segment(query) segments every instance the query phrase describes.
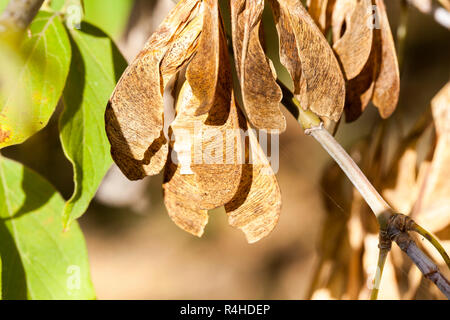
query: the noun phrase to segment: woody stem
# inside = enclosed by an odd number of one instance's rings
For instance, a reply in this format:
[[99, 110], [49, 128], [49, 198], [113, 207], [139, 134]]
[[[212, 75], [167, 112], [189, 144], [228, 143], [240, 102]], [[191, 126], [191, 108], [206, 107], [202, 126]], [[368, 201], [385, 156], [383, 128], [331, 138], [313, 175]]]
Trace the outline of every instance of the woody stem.
[[[283, 92], [283, 98], [282, 102], [290, 112], [304, 128], [306, 134], [313, 136], [336, 162], [341, 168], [352, 183], [359, 192], [374, 213], [378, 221], [380, 229], [380, 241], [379, 246], [380, 250], [378, 264], [379, 269], [376, 276], [375, 283], [375, 289], [372, 293], [372, 298], [376, 299], [381, 279], [382, 272], [387, 255], [390, 250], [390, 244], [393, 240], [404, 251], [420, 270], [426, 278], [435, 283], [436, 285], [446, 297], [450, 299], [450, 284], [437, 267], [420, 249], [408, 233], [402, 230], [398, 231], [393, 221], [397, 221], [396, 217], [402, 216], [394, 213], [391, 208], [377, 191], [354, 161], [343, 148], [323, 126], [323, 124], [319, 117], [309, 110], [304, 110], [292, 93], [279, 79], [278, 82]], [[441, 253], [441, 247], [433, 236], [430, 240]], [[425, 234], [423, 228], [415, 228], [414, 231]]]
[[358, 166], [343, 148], [323, 126], [319, 117], [309, 110], [303, 110], [298, 101], [292, 94], [280, 81], [279, 84], [283, 91], [283, 103], [303, 127], [306, 134], [310, 135], [316, 139], [341, 168], [352, 183], [360, 193], [377, 218], [381, 229], [386, 229], [388, 220], [393, 213], [391, 208], [373, 186]]
[[10, 0], [6, 8], [0, 17], [0, 24], [14, 27], [18, 29], [26, 29], [38, 12], [44, 1], [45, 0]]
[[389, 252], [389, 249], [384, 248], [380, 248], [379, 253], [378, 261], [377, 264], [377, 268], [375, 276], [372, 290], [370, 299], [373, 300], [377, 300], [383, 271], [384, 270], [384, 266]]

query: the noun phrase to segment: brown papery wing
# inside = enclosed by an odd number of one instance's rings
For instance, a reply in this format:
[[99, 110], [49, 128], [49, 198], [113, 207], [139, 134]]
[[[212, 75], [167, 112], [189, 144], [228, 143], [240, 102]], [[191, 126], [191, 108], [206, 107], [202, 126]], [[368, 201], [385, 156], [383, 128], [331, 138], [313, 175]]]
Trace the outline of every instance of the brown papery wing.
[[163, 95], [165, 86], [184, 63], [190, 59], [198, 43], [198, 39], [202, 26], [201, 2], [197, 0], [183, 0], [172, 10], [154, 34], [150, 38], [143, 49], [129, 67], [125, 70], [114, 91], [107, 107], [105, 117], [107, 134], [111, 145], [111, 154], [116, 163], [125, 175], [132, 180], [140, 179], [148, 175], [157, 174], [165, 164], [168, 150], [167, 142], [163, 130]]
[[225, 205], [225, 209], [228, 215], [228, 220], [231, 225], [243, 231], [249, 243], [254, 243], [269, 235], [276, 225], [278, 221], [281, 209], [281, 193], [274, 173], [267, 158], [260, 146], [253, 131], [248, 129], [249, 142], [246, 146], [247, 150], [247, 160], [251, 158], [243, 168], [241, 182], [238, 191], [233, 199]]
[[180, 163], [194, 176], [195, 187], [191, 194], [197, 194], [195, 201], [201, 209], [212, 209], [223, 205], [234, 196], [238, 188], [241, 175], [243, 161], [240, 160], [242, 151], [242, 140], [238, 122], [242, 120], [242, 114], [240, 120], [233, 96], [221, 104], [214, 105], [208, 114], [196, 116], [191, 113], [196, 109], [199, 103], [187, 82], [185, 82], [180, 92], [177, 104], [177, 116], [171, 126], [174, 139], [174, 150]]
[[308, 9], [308, 11], [311, 16], [319, 27], [323, 34], [327, 28], [330, 20], [328, 8], [333, 6], [333, 2], [336, 0], [311, 0]]
[[194, 94], [200, 103], [194, 113], [198, 115], [207, 113], [218, 98], [221, 93], [217, 88], [218, 84], [219, 73], [228, 71], [223, 69], [223, 62], [220, 61], [223, 50], [227, 50], [227, 46], [226, 41], [223, 41], [223, 29], [217, 0], [203, 0], [204, 9], [202, 33], [196, 54], [188, 66], [186, 74], [186, 78], [190, 85]]
[[340, 61], [347, 80], [353, 79], [355, 77], [361, 72], [369, 57], [372, 47], [373, 29], [369, 22], [372, 16], [372, 4], [371, 0], [360, 0], [356, 5], [355, 9], [352, 14], [344, 34], [333, 46], [334, 49]]
[[343, 36], [344, 26], [344, 22], [345, 25], [349, 24], [353, 12], [356, 6], [357, 0], [335, 0], [331, 16], [331, 20], [332, 38], [334, 44]]
[[[318, 27], [299, 0], [271, 0], [276, 25], [280, 34], [286, 29], [290, 29], [295, 36], [295, 43], [282, 43], [279, 45], [288, 48], [295, 48], [300, 59], [302, 71], [302, 76], [305, 80], [306, 84], [306, 98], [299, 99], [309, 103], [302, 108], [308, 108], [318, 115], [335, 121], [339, 120], [343, 110], [345, 95], [345, 82], [338, 63], [330, 46]], [[294, 53], [289, 56], [295, 56]]]
[[276, 76], [275, 71], [270, 61], [266, 56], [260, 41], [261, 23], [261, 17], [264, 6], [264, 1], [231, 0], [232, 30], [233, 46], [237, 72], [240, 82], [245, 111], [246, 111], [249, 121], [258, 129], [274, 130], [284, 131], [286, 127], [286, 121], [280, 109], [280, 104], [282, 97], [282, 92], [276, 82]]
[[381, 45], [381, 55], [379, 69], [377, 72], [378, 76], [375, 83], [374, 92], [372, 100], [374, 105], [378, 107], [381, 117], [386, 118], [390, 116], [394, 111], [398, 102], [400, 87], [400, 79], [399, 68], [396, 54], [396, 50], [388, 20], [386, 9], [383, 0], [374, 0], [377, 7], [378, 17], [380, 30], [375, 31], [375, 38]]

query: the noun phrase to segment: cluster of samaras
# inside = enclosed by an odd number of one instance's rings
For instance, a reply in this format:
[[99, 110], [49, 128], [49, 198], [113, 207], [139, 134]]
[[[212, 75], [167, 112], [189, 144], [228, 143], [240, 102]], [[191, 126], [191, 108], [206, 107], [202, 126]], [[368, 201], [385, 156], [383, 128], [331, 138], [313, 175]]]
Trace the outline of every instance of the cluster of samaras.
[[[268, 234], [276, 226], [281, 207], [280, 191], [270, 165], [250, 128], [283, 131], [286, 125], [280, 106], [282, 92], [276, 81], [276, 73], [263, 48], [262, 14], [264, 7], [264, 0], [230, 0], [232, 29], [232, 43], [245, 115], [235, 101], [228, 47], [218, 0], [182, 0], [176, 5], [149, 40], [142, 51], [124, 73], [111, 98], [106, 113], [106, 126], [113, 158], [124, 174], [131, 180], [157, 174], [165, 167], [164, 188], [164, 200], [170, 216], [177, 225], [200, 237], [208, 220], [207, 210], [224, 206], [231, 224], [244, 232], [249, 242], [255, 242]], [[294, 85], [294, 94], [304, 108], [310, 110], [322, 118], [338, 121], [345, 108], [348, 120], [355, 119], [372, 99], [383, 117], [389, 116], [396, 106], [399, 88], [398, 69], [393, 42], [383, 0], [318, 0], [309, 2], [308, 11], [299, 0], [269, 0], [279, 36], [281, 61], [291, 75]], [[222, 131], [226, 142], [226, 133], [238, 128], [247, 133], [248, 141], [237, 138], [234, 144], [223, 146], [223, 152], [215, 155], [221, 159], [233, 147], [236, 161], [217, 164], [191, 163], [191, 174], [181, 174], [181, 165], [174, 162], [173, 151], [186, 150], [194, 157], [190, 147], [194, 139], [200, 139], [205, 149], [217, 142], [206, 134], [196, 135], [193, 128], [200, 123], [202, 129], [214, 128]], [[175, 121], [164, 124], [164, 91], [174, 79], [173, 91], [176, 98]], [[373, 5], [377, 6], [376, 29], [367, 22], [373, 20]], [[239, 150], [244, 150], [245, 160], [252, 159], [251, 163], [238, 161]], [[332, 29], [333, 47], [324, 37]], [[192, 132], [186, 140], [185, 132]]]

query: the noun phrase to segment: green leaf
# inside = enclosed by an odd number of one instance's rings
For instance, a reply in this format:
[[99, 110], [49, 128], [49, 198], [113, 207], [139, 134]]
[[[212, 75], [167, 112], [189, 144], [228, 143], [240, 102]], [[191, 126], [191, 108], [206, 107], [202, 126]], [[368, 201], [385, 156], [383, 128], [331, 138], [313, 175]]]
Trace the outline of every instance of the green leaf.
[[108, 5], [105, 6], [102, 1], [94, 0], [84, 0], [85, 14], [85, 20], [90, 23], [99, 27], [109, 35], [115, 39], [119, 38], [124, 30], [128, 21], [134, 0], [112, 0], [108, 1]]
[[83, 235], [76, 223], [69, 231], [63, 232], [61, 221], [61, 214], [64, 204], [64, 200], [49, 183], [33, 171], [14, 161], [0, 157], [0, 254], [3, 262], [2, 285], [3, 299], [91, 299], [96, 298], [90, 277], [87, 252]]
[[2, 300], [2, 264], [1, 255], [0, 258], [0, 300]]
[[22, 142], [45, 126], [54, 111], [62, 92], [69, 69], [71, 53], [69, 40], [58, 15], [45, 12], [40, 12], [33, 21], [30, 27], [31, 38], [26, 35], [17, 55], [23, 58], [15, 73], [7, 75], [15, 87], [10, 90], [0, 90], [0, 148]]
[[63, 8], [65, 4], [66, 0], [51, 0], [50, 5], [51, 9], [55, 11], [61, 11]]
[[63, 222], [66, 227], [71, 221], [79, 217], [85, 212], [101, 181], [112, 163], [110, 155], [110, 146], [106, 136], [104, 118], [105, 108], [117, 81], [126, 67], [126, 63], [110, 38], [104, 33], [90, 24], [82, 23], [80, 30], [72, 29], [70, 33], [73, 56], [71, 68], [66, 87], [63, 94], [64, 110], [60, 120], [60, 137], [65, 154], [72, 163], [74, 168], [74, 176], [75, 190], [73, 195], [64, 208]]
[[9, 2], [9, 0], [0, 0], [0, 13], [4, 12], [3, 11], [6, 7]]

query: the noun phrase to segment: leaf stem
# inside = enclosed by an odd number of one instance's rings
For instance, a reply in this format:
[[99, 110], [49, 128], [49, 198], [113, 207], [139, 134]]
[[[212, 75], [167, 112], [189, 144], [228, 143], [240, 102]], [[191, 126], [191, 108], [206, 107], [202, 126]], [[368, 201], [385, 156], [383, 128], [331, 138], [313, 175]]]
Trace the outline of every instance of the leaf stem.
[[384, 248], [380, 248], [379, 253], [377, 265], [377, 268], [374, 280], [374, 285], [372, 290], [370, 299], [373, 300], [377, 300], [380, 286], [383, 272], [385, 263], [389, 252], [391, 250]]
[[322, 122], [319, 117], [309, 110], [304, 110], [288, 88], [279, 80], [278, 83], [282, 89], [283, 93], [283, 103], [305, 130], [305, 134], [313, 136], [336, 162], [341, 168], [356, 188], [360, 193], [376, 216], [382, 230], [387, 229], [387, 222], [393, 213], [390, 207], [377, 191], [354, 161], [343, 148], [323, 126]]
[[414, 223], [411, 229], [411, 230], [416, 232], [427, 239], [436, 249], [440, 254], [449, 268], [450, 270], [450, 258], [443, 247], [432, 233], [429, 232], [419, 225], [415, 223]]
[[411, 237], [407, 232], [402, 232], [394, 229], [394, 233], [391, 231], [390, 233], [391, 239], [397, 243], [397, 244], [408, 256], [416, 265], [422, 273], [424, 277], [433, 282], [448, 299], [450, 299], [450, 284], [448, 280], [444, 277], [437, 267], [431, 260], [427, 255], [422, 252]]
[[408, 217], [401, 214], [394, 214], [391, 208], [373, 186], [358, 166], [343, 148], [323, 126], [323, 124], [319, 117], [310, 111], [302, 108], [291, 92], [281, 81], [277, 80], [283, 92], [283, 98], [282, 102], [290, 112], [304, 128], [306, 134], [313, 136], [336, 162], [341, 168], [352, 183], [359, 192], [374, 213], [378, 221], [380, 229], [380, 234], [378, 266], [374, 283], [374, 288], [371, 294], [371, 299], [377, 299], [380, 282], [386, 259], [391, 247], [391, 241], [395, 241], [398, 246], [403, 250], [416, 265], [425, 277], [430, 280], [450, 299], [450, 283], [440, 272], [436, 265], [420, 250], [414, 241], [406, 231], [413, 230], [425, 236], [438, 250], [448, 263], [448, 256], [445, 251], [436, 239], [424, 229], [417, 225]]

